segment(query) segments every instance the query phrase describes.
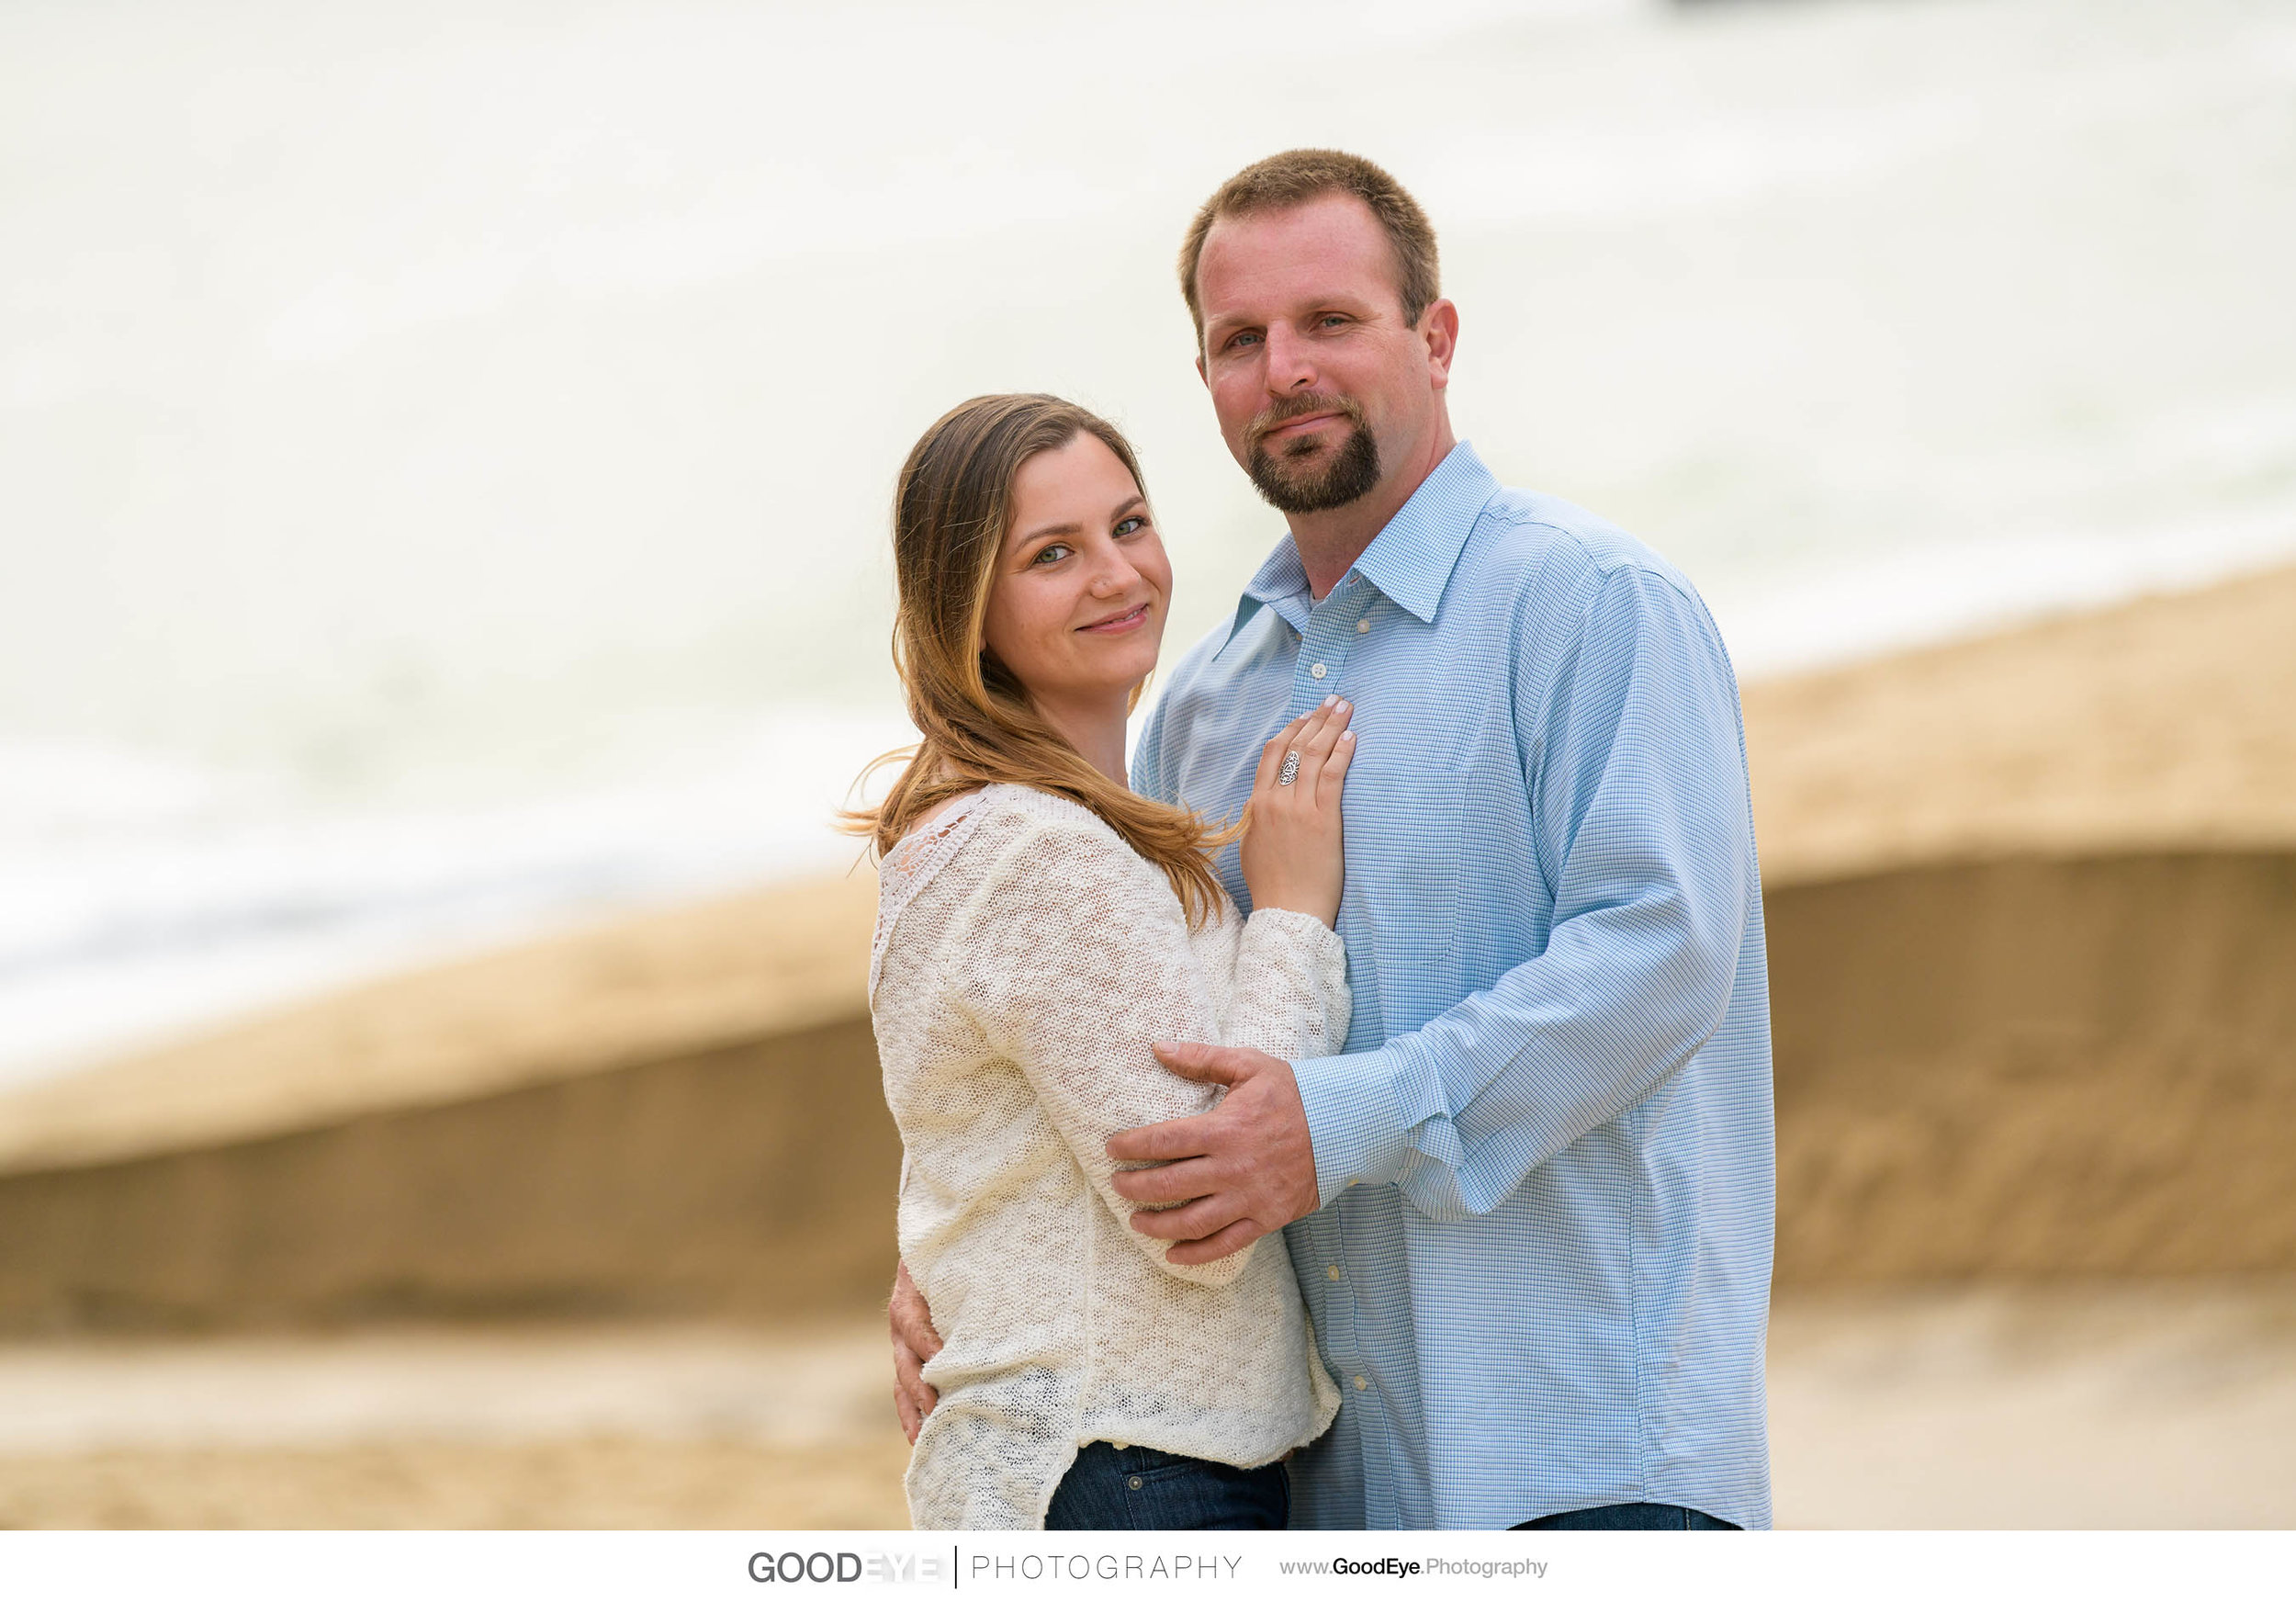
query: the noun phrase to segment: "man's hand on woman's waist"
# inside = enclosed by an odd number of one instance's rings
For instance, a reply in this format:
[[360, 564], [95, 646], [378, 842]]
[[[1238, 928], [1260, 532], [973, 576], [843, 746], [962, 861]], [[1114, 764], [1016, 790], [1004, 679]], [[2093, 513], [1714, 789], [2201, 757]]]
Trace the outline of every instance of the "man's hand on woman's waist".
[[1311, 1138], [1291, 1065], [1256, 1050], [1187, 1043], [1158, 1043], [1154, 1049], [1160, 1063], [1184, 1078], [1228, 1086], [1228, 1094], [1210, 1112], [1119, 1133], [1106, 1143], [1109, 1157], [1120, 1162], [1160, 1162], [1161, 1168], [1119, 1170], [1110, 1182], [1119, 1194], [1149, 1209], [1132, 1213], [1131, 1225], [1144, 1235], [1176, 1242], [1165, 1257], [1176, 1265], [1198, 1265], [1221, 1258], [1315, 1211], [1319, 1204]]

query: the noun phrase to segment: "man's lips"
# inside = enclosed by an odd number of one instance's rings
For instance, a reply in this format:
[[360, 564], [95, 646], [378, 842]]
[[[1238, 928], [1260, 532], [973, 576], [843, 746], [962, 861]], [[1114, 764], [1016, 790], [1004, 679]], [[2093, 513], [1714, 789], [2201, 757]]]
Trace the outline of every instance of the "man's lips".
[[1282, 437], [1316, 427], [1322, 424], [1344, 420], [1344, 414], [1336, 412], [1322, 412], [1287, 420], [1262, 430], [1258, 437], [1263, 441]]
[[1080, 626], [1076, 632], [1093, 632], [1110, 634], [1126, 632], [1144, 623], [1151, 604], [1144, 602], [1130, 611], [1096, 623]]

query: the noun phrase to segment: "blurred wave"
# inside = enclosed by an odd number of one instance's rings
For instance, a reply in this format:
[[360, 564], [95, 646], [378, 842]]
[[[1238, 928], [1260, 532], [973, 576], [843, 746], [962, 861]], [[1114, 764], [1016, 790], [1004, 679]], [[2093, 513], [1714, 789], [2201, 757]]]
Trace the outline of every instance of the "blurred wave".
[[1667, 7], [1616, 0], [1326, 6], [1303, 38], [1291, 7], [1185, 4], [1148, 16], [1010, 1], [969, 8], [607, 4], [580, 6], [9, 6], [0, 19], [0, 1078], [52, 1071], [150, 1032], [601, 910], [850, 863], [825, 819], [860, 763], [902, 734], [884, 652], [891, 590], [881, 530], [893, 468], [920, 426], [959, 397], [994, 388], [1056, 389], [1112, 412], [1136, 435], [1180, 577], [1171, 643], [1211, 626], [1281, 529], [1216, 446], [1167, 263], [1188, 211], [1239, 164], [1288, 143], [1336, 142], [1384, 160], [1429, 203], [1467, 329], [1454, 411], [1500, 475], [1584, 501], [1651, 541], [1700, 581], [1749, 674], [1800, 667], [2282, 559], [2296, 551], [2296, 18], [2267, 0]]
[[111, 750], [0, 744], [0, 1085], [57, 1072], [134, 1041], [329, 985], [539, 932], [587, 916], [787, 877], [848, 871], [861, 856], [861, 843], [830, 832], [830, 810], [866, 762], [907, 736], [900, 720], [798, 708], [774, 712], [670, 752], [617, 783], [467, 805], [315, 807], [284, 788]]

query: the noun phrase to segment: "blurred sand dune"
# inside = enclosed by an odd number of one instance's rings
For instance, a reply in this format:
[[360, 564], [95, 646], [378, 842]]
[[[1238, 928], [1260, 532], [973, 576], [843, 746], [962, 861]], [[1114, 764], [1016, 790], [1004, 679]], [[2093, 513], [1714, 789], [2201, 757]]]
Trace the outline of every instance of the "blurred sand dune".
[[[2296, 569], [1750, 690], [1745, 697], [1772, 938], [1780, 1142], [1777, 1377], [1781, 1516], [1810, 1522], [1984, 1522], [1980, 1479], [1906, 1467], [1975, 1451], [2020, 1363], [1966, 1333], [2031, 1324], [2025, 1296], [2066, 1331], [2085, 1327], [2127, 1281], [2173, 1333], [2190, 1297], [2279, 1314], [2223, 1314], [2215, 1345], [2165, 1336], [2036, 1403], [2068, 1461], [2118, 1462], [2094, 1414], [2114, 1383], [2196, 1365], [2229, 1378], [2175, 1426], [2248, 1462], [2264, 1420], [2287, 1418], [2291, 1371], [2284, 1277], [2296, 1269]], [[889, 1273], [895, 1139], [879, 1099], [861, 986], [874, 888], [865, 874], [611, 927], [346, 994], [0, 1100], [0, 1326], [23, 1334], [344, 1326], [387, 1317], [863, 1318]], [[897, 1514], [898, 1441], [863, 1428], [832, 1447], [743, 1429], [682, 1438], [666, 1403], [644, 1429], [601, 1416], [577, 1444], [378, 1437], [348, 1426], [324, 1441], [72, 1435], [0, 1444], [0, 1522], [716, 1522], [794, 1524]], [[763, 1502], [711, 1500], [676, 1454], [690, 1448], [744, 1475]], [[2055, 1524], [2138, 1518], [2142, 1495], [2083, 1505], [2004, 1501]], [[614, 1505], [571, 1487], [593, 1471], [673, 1488]], [[2155, 1496], [2162, 1522], [2212, 1522], [2191, 1476]], [[2009, 1314], [1953, 1314], [1887, 1297], [2006, 1296]], [[2246, 1521], [2296, 1521], [2296, 1500], [2218, 1500]], [[510, 1342], [563, 1340], [568, 1325], [535, 1324]], [[1909, 1388], [1873, 1377], [1896, 1366], [1929, 1374]], [[1923, 1369], [1918, 1351], [1980, 1351]], [[853, 1359], [855, 1397], [875, 1363]]]
[[2247, 1272], [2296, 1269], [2296, 852], [2223, 852], [1961, 863], [1779, 888], [1769, 895], [1779, 1153], [1778, 1281], [1782, 1286], [1964, 1278]]
[[570, 1068], [518, 1087], [305, 1123], [284, 1115], [271, 1130], [103, 1161], [30, 1168], [0, 1179], [0, 1231], [11, 1243], [0, 1270], [0, 1322], [22, 1329], [197, 1327], [430, 1316], [486, 1317], [725, 1311], [770, 1317], [867, 1305], [889, 1280], [893, 1261], [890, 1209], [899, 1156], [897, 1136], [880, 1100], [866, 1016], [596, 1067]]
[[1913, 863], [2227, 847], [2296, 848], [2296, 567], [2245, 576], [2197, 592], [2155, 597], [1996, 635], [1747, 687], [1743, 698], [1765, 883], [1772, 887]]

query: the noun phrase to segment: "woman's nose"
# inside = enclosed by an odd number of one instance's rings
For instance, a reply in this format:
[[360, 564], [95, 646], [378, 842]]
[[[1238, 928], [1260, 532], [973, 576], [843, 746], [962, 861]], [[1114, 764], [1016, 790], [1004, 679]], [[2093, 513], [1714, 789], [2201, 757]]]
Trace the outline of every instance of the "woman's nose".
[[1129, 590], [1138, 579], [1137, 570], [1120, 553], [1111, 549], [1095, 568], [1091, 585], [1092, 592], [1099, 598], [1112, 598]]

